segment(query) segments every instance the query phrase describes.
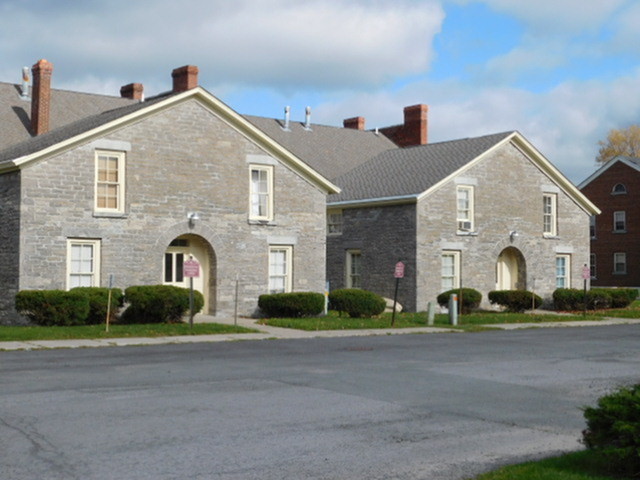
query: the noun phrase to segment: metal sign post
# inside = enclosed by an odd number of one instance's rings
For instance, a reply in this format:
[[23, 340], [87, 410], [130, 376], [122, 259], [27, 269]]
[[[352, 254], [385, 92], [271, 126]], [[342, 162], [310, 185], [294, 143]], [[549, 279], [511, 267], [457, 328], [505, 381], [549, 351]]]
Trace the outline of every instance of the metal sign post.
[[584, 264], [582, 271], [583, 285], [584, 292], [583, 295], [584, 295], [583, 316], [586, 316], [587, 304], [587, 281], [590, 277], [590, 268], [586, 265], [588, 264]]
[[106, 322], [106, 330], [105, 330], [108, 334], [109, 330], [110, 321], [111, 305], [112, 291], [114, 278], [113, 274], [110, 274], [109, 278], [108, 297], [107, 307]]
[[393, 327], [395, 322], [396, 308], [397, 302], [397, 298], [399, 283], [400, 279], [404, 277], [404, 270], [405, 266], [403, 262], [400, 261], [395, 264], [394, 276], [396, 280], [392, 317], [391, 326]]
[[193, 277], [200, 277], [200, 264], [191, 256], [189, 260], [185, 261], [183, 265], [183, 272], [184, 276], [190, 279], [190, 294], [189, 298], [190, 306], [190, 321], [189, 319], [190, 328], [193, 329], [194, 306]]

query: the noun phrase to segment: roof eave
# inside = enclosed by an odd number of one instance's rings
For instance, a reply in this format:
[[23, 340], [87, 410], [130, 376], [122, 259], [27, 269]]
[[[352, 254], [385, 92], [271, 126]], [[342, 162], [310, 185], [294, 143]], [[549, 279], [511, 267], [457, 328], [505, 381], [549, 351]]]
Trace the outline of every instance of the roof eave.
[[386, 206], [417, 203], [418, 195], [414, 194], [409, 195], [395, 196], [363, 199], [332, 202], [327, 203], [327, 208], [354, 208]]

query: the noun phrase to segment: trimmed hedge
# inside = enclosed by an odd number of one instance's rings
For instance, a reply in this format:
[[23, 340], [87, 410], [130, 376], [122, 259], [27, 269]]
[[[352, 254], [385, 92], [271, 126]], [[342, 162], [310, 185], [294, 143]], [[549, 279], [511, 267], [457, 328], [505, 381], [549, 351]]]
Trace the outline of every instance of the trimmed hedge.
[[[638, 296], [638, 291], [633, 288], [593, 288], [587, 291], [586, 300], [586, 309], [593, 310], [615, 308], [624, 308], [630, 305]], [[585, 297], [584, 290], [560, 288], [555, 290], [553, 293], [554, 308], [558, 310], [570, 311], [583, 310], [585, 307]]]
[[308, 292], [296, 292], [292, 293], [265, 294], [260, 296], [258, 302], [258, 306], [267, 317], [279, 317], [296, 318], [314, 316], [321, 314], [324, 311], [325, 301], [324, 295], [320, 293]]
[[329, 295], [329, 303], [330, 309], [347, 313], [350, 317], [355, 318], [364, 317], [369, 318], [383, 313], [386, 307], [386, 301], [381, 296], [369, 291], [358, 289], [339, 289], [332, 291]]
[[543, 301], [541, 297], [529, 291], [523, 290], [497, 290], [488, 293], [488, 298], [491, 304], [496, 304], [505, 307], [506, 311], [520, 313], [533, 308], [537, 308], [541, 306]]
[[[130, 304], [120, 317], [120, 323], [132, 324], [137, 323], [181, 323], [183, 316], [189, 312], [189, 289], [168, 285], [152, 285], [150, 286], [133, 286], [125, 289], [125, 301]], [[199, 292], [194, 290], [194, 308], [196, 312], [201, 310], [204, 304], [204, 296]]]
[[587, 429], [583, 431], [583, 443], [597, 455], [601, 455], [614, 473], [623, 475], [627, 478], [640, 478], [640, 383], [629, 387], [623, 387], [612, 393], [600, 398], [597, 403], [597, 407], [589, 407], [584, 409], [584, 415], [587, 421]]
[[45, 326], [61, 326], [84, 325], [90, 310], [90, 302], [88, 297], [85, 293], [59, 290], [24, 290], [16, 293], [15, 304], [18, 313], [25, 316], [36, 325]]
[[448, 308], [449, 299], [452, 294], [457, 294], [458, 312], [464, 314], [469, 313], [473, 310], [478, 308], [482, 299], [482, 294], [477, 290], [470, 288], [458, 288], [443, 292], [437, 296], [437, 302], [441, 307]]
[[[106, 321], [107, 310], [109, 294], [109, 289], [105, 287], [77, 287], [70, 290], [72, 292], [77, 292], [86, 295], [89, 301], [89, 312], [84, 324], [100, 324]], [[122, 290], [115, 288], [111, 288], [111, 295], [110, 322], [114, 322], [120, 308], [123, 304], [123, 294]]]

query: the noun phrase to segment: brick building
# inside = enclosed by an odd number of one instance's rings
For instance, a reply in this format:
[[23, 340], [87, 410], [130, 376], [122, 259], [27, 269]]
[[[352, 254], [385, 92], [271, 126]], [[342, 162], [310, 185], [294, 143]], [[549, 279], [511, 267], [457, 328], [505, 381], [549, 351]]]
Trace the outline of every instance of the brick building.
[[590, 269], [592, 286], [613, 287], [640, 287], [640, 159], [620, 156], [606, 163], [579, 185], [581, 192], [602, 210], [600, 214], [592, 217], [590, 230], [591, 244]]

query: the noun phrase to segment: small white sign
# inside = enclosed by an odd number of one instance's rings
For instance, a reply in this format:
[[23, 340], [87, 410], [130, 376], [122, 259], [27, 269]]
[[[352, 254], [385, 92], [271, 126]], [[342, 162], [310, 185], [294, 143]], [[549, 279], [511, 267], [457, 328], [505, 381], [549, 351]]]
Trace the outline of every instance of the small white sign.
[[394, 274], [394, 278], [403, 278], [404, 276], [404, 270], [405, 266], [403, 262], [400, 261], [396, 263], [395, 268]]
[[183, 265], [183, 271], [184, 277], [190, 278], [195, 277], [200, 277], [200, 266], [198, 262], [194, 260], [186, 260]]

